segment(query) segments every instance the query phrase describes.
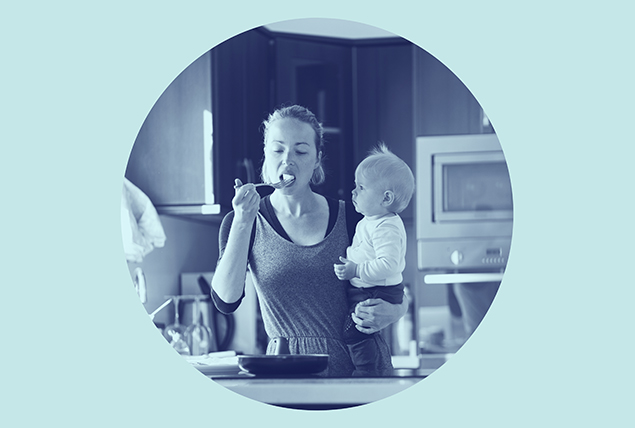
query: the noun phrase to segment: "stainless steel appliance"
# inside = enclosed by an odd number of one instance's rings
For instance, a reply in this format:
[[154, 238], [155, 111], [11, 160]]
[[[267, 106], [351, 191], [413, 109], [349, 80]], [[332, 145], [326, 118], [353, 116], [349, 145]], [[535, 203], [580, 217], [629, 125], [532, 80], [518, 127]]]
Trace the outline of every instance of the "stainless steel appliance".
[[[513, 208], [511, 184], [506, 162], [496, 134], [431, 136], [417, 138], [416, 159], [416, 233], [419, 270], [429, 272], [439, 271], [444, 274], [469, 273], [468, 282], [477, 282], [479, 277], [472, 274], [482, 272], [489, 273], [488, 280], [492, 279], [491, 272], [503, 272], [507, 262], [511, 243], [513, 216]], [[431, 275], [427, 280], [435, 281], [440, 279]]]
[[[422, 271], [424, 284], [446, 284], [449, 317], [445, 324], [446, 338], [444, 346], [459, 347], [472, 333], [480, 323], [488, 310], [498, 290], [508, 259], [511, 245], [513, 218], [513, 203], [511, 182], [504, 155], [495, 133], [474, 135], [454, 135], [418, 137], [416, 149], [416, 228], [418, 269]], [[424, 336], [425, 328], [423, 316], [429, 308], [420, 307], [418, 336], [420, 347], [430, 352]]]

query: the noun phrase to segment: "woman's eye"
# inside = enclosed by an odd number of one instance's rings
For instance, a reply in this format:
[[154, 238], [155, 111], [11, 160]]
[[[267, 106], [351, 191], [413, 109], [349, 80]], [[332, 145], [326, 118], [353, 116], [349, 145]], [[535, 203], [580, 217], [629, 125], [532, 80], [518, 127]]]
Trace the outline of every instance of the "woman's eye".
[[296, 153], [299, 155], [304, 155], [308, 153], [309, 152], [303, 152], [297, 151]]

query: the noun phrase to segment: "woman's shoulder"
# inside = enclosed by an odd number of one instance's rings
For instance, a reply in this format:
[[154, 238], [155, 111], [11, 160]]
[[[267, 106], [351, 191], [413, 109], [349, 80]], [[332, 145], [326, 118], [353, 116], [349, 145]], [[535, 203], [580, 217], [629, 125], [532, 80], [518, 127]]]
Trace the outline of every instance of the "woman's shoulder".
[[346, 201], [327, 196], [325, 196], [329, 204], [329, 209], [330, 217], [334, 219], [338, 217], [341, 214], [345, 221], [350, 243], [352, 239], [357, 223], [364, 217], [356, 211], [351, 201], [350, 200]]

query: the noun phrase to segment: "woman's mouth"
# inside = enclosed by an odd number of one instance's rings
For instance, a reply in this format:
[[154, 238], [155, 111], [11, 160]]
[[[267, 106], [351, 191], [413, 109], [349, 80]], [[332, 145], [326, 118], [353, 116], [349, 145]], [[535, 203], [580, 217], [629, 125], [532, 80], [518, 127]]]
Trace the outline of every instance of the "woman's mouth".
[[280, 181], [288, 181], [288, 182], [287, 186], [291, 184], [295, 181], [295, 176], [293, 175], [284, 173], [280, 175]]

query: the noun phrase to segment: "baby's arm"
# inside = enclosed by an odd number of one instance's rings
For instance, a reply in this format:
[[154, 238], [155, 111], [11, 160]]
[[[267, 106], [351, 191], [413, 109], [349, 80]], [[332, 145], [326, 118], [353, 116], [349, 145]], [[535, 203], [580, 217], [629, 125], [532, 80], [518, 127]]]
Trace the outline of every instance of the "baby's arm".
[[358, 265], [352, 261], [340, 256], [339, 259], [343, 264], [335, 264], [334, 268], [336, 276], [341, 280], [349, 280], [355, 277]]
[[405, 244], [403, 237], [398, 228], [391, 224], [383, 223], [376, 228], [372, 235], [372, 243], [375, 253], [375, 258], [367, 261], [361, 262], [356, 266], [356, 276], [365, 282], [375, 282], [383, 280], [397, 274], [401, 273], [402, 263], [401, 257], [402, 253], [402, 249]]

